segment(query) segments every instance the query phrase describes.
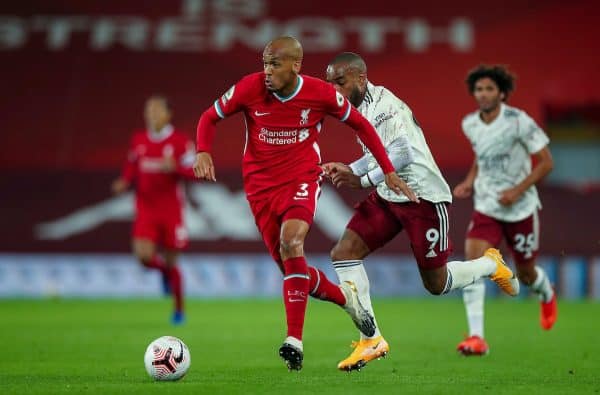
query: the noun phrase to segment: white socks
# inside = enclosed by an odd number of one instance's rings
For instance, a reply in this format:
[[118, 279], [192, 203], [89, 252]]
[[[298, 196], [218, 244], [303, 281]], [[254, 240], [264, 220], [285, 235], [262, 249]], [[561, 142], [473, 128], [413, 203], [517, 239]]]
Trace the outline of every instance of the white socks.
[[537, 276], [535, 281], [530, 287], [531, 290], [537, 294], [540, 300], [544, 303], [548, 303], [552, 299], [554, 292], [551, 286], [548, 278], [544, 270], [540, 266], [535, 266]]
[[484, 310], [485, 288], [485, 279], [481, 278], [470, 285], [466, 286], [462, 289], [463, 297], [469, 330], [469, 336], [478, 336], [482, 338], [484, 337]]
[[[345, 260], [343, 261], [334, 261], [333, 265], [340, 282], [346, 281], [350, 281], [354, 283], [358, 292], [358, 298], [365, 309], [375, 318], [374, 310], [371, 303], [369, 282], [367, 274], [364, 268], [362, 260]], [[369, 339], [381, 336], [376, 320], [375, 321], [376, 328], [374, 335], [370, 337], [366, 336], [362, 333], [360, 333], [361, 339]]]
[[293, 346], [298, 349], [298, 350], [303, 351], [303, 345], [302, 341], [292, 336], [288, 336], [284, 341], [284, 343], [287, 343]]
[[[469, 329], [469, 335], [472, 336], [476, 335], [484, 338], [484, 332], [483, 327], [484, 317], [485, 279], [480, 279], [471, 284], [463, 288], [463, 296]], [[544, 270], [538, 266], [534, 267], [538, 276], [530, 288], [533, 292], [537, 294], [539, 298], [542, 302], [547, 303], [553, 298], [554, 291]]]
[[472, 284], [480, 278], [492, 275], [496, 270], [496, 262], [492, 259], [486, 256], [481, 257], [473, 260], [465, 261], [453, 261], [447, 263], [447, 279], [445, 288], [443, 293], [447, 293], [452, 290], [457, 289], [461, 289], [468, 285]]

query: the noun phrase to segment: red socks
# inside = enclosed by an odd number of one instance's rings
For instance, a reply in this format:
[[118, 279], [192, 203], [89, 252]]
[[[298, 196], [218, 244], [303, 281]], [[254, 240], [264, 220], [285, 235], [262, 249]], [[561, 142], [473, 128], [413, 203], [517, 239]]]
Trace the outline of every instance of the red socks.
[[309, 277], [307, 264], [305, 258], [303, 256], [286, 259], [283, 263], [284, 269], [283, 292], [283, 296], [286, 313], [287, 325], [287, 335], [302, 340], [303, 327], [309, 292]]
[[174, 299], [174, 303], [175, 311], [182, 312], [183, 310], [183, 290], [181, 273], [179, 268], [176, 264], [170, 268], [170, 271], [168, 277], [169, 283]]
[[339, 286], [331, 282], [322, 271], [311, 266], [308, 266], [308, 270], [310, 277], [309, 289], [310, 295], [318, 299], [332, 302], [343, 307], [345, 305], [346, 301], [345, 297]]
[[159, 270], [164, 276], [167, 272], [167, 266], [163, 259], [158, 255], [156, 254], [148, 261], [144, 261], [143, 264], [147, 268]]
[[183, 291], [181, 273], [179, 269], [176, 265], [169, 267], [159, 255], [155, 254], [150, 261], [144, 262], [144, 266], [152, 269], [159, 270], [161, 273], [167, 280], [174, 298], [175, 311], [183, 311]]
[[287, 258], [283, 263], [284, 269], [283, 294], [288, 329], [287, 336], [292, 336], [302, 341], [303, 327], [309, 293], [313, 297], [323, 300], [329, 301], [341, 306], [345, 305], [346, 301], [344, 294], [339, 287], [328, 279], [323, 272], [311, 266], [308, 266], [304, 257]]

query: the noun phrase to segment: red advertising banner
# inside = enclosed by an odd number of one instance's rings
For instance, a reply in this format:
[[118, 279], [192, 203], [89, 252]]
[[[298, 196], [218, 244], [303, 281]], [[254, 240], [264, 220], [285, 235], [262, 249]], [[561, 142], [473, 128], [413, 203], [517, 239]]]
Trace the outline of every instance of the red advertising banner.
[[[4, 134], [0, 167], [4, 169], [114, 169], [120, 165], [131, 129], [142, 126], [141, 110], [145, 98], [158, 91], [172, 99], [176, 125], [193, 133], [199, 114], [241, 76], [261, 69], [261, 50], [272, 37], [286, 33], [298, 37], [305, 47], [303, 72], [322, 77], [328, 61], [339, 51], [354, 51], [362, 54], [368, 63], [370, 79], [391, 89], [411, 106], [427, 134], [432, 150], [443, 169], [467, 167], [470, 161], [470, 149], [460, 130], [460, 119], [475, 108], [463, 82], [468, 70], [481, 62], [508, 64], [518, 74], [518, 88], [510, 103], [528, 111], [539, 123], [544, 124], [543, 103], [599, 101], [600, 80], [593, 78], [600, 66], [597, 44], [600, 28], [596, 20], [600, 7], [595, 1], [506, 1], [484, 5], [473, 0], [447, 2], [425, 1], [408, 3], [331, 1], [317, 3], [258, 0], [203, 0], [157, 1], [149, 3], [112, 1], [101, 2], [45, 1], [9, 2], [0, 10], [0, 54], [2, 129]], [[244, 139], [242, 119], [236, 117], [221, 124], [215, 154], [219, 166], [237, 168]], [[334, 121], [328, 121], [321, 140], [324, 160], [352, 157], [357, 151], [351, 135]]]
[[[361, 2], [335, 0], [316, 3], [260, 0], [161, 0], [150, 3], [109, 0], [100, 2], [40, 1], [3, 3], [0, 15], [1, 128], [4, 135], [0, 147], [0, 217], [4, 220], [0, 240], [1, 252], [128, 252], [132, 212], [131, 197], [110, 198], [109, 185], [123, 162], [132, 130], [143, 127], [142, 111], [145, 98], [158, 92], [171, 98], [175, 125], [193, 136], [198, 116], [243, 75], [261, 70], [263, 45], [277, 35], [290, 34], [298, 37], [304, 47], [303, 73], [322, 77], [329, 60], [341, 51], [356, 51], [366, 59], [370, 81], [387, 87], [410, 105], [422, 125], [432, 152], [453, 186], [472, 162], [473, 154], [459, 127], [463, 116], [476, 108], [463, 82], [468, 70], [482, 62], [507, 64], [518, 75], [517, 90], [509, 103], [526, 110], [543, 127], [547, 118], [543, 108], [600, 102], [600, 57], [598, 50], [600, 3], [589, 0], [543, 0], [482, 3], [474, 0], [402, 2], [393, 1]], [[221, 184], [191, 186], [191, 194], [196, 203], [187, 210], [193, 252], [264, 251], [241, 191], [240, 164], [244, 141], [244, 124], [240, 116], [220, 122], [213, 155]], [[554, 254], [594, 254], [598, 253], [597, 224], [589, 219], [597, 212], [598, 190], [585, 195], [563, 189], [542, 187], [542, 250]], [[337, 239], [359, 194], [326, 190], [319, 205], [326, 215], [316, 222], [307, 244], [312, 251], [326, 253]], [[326, 122], [320, 139], [323, 161], [350, 161], [360, 154], [352, 131], [330, 118]], [[460, 254], [471, 207], [467, 200], [453, 204], [451, 229], [456, 252]], [[391, 252], [411, 252], [405, 237], [389, 246]], [[225, 201], [229, 210], [218, 209]]]

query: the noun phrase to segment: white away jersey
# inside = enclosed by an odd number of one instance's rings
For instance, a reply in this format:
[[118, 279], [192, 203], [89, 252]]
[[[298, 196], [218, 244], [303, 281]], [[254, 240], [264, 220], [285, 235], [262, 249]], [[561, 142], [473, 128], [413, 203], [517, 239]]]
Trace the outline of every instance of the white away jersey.
[[488, 125], [481, 120], [478, 110], [469, 114], [463, 119], [462, 126], [463, 131], [470, 141], [476, 156], [478, 171], [474, 186], [474, 200], [475, 210], [502, 221], [515, 222], [530, 216], [538, 208], [542, 208], [535, 186], [531, 186], [512, 206], [503, 206], [498, 201], [501, 192], [517, 185], [531, 173], [531, 155], [540, 151], [549, 143], [549, 139], [543, 131], [528, 114], [521, 110], [502, 103], [499, 115]]
[[[388, 148], [392, 142], [402, 135], [406, 137], [411, 146], [413, 153], [413, 162], [396, 172], [420, 198], [435, 203], [452, 201], [452, 196], [448, 185], [442, 175], [430, 151], [421, 128], [414, 117], [410, 108], [390, 91], [382, 86], [376, 86], [368, 81], [366, 95], [358, 110], [375, 128], [382, 141], [383, 145]], [[409, 202], [408, 198], [404, 194], [399, 195], [389, 189], [384, 181], [377, 185], [377, 192], [384, 199], [394, 202]], [[364, 152], [368, 159], [368, 171], [378, 167], [377, 162], [365, 146], [361, 143]]]

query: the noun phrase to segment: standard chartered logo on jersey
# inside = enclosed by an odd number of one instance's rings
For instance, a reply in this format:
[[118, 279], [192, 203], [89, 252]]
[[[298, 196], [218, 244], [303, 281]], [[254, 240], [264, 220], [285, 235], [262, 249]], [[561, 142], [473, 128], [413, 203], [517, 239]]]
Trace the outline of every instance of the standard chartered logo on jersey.
[[[342, 16], [325, 11], [326, 15], [293, 15], [287, 19], [281, 14], [273, 15], [269, 9], [267, 0], [182, 0], [179, 15], [168, 15], [158, 19], [144, 15], [142, 8], [139, 15], [121, 15], [116, 8], [113, 15], [109, 9], [101, 15], [85, 14], [94, 8], [83, 3], [68, 14], [33, 14], [27, 16], [0, 14], [0, 51], [18, 50], [42, 42], [46, 50], [63, 51], [82, 44], [92, 51], [104, 51], [118, 48], [133, 51], [227, 52], [239, 44], [255, 51], [262, 49], [265, 43], [277, 35], [286, 34], [296, 37], [302, 42], [305, 52], [340, 51], [356, 41], [359, 52], [372, 53], [384, 52], [389, 42], [401, 40], [408, 51], [415, 52], [427, 51], [433, 45], [447, 44], [455, 52], [470, 52], [474, 46], [474, 25], [471, 20], [463, 17], [449, 17], [447, 21], [435, 24], [422, 17], [403, 18], [389, 15], [367, 16]], [[170, 8], [161, 14], [169, 13]]]
[[295, 129], [291, 130], [281, 130], [275, 131], [262, 128], [260, 131], [258, 136], [259, 140], [268, 144], [277, 145], [285, 145], [294, 144], [298, 142], [302, 142], [308, 138], [310, 134], [309, 129], [305, 128], [299, 130]]

